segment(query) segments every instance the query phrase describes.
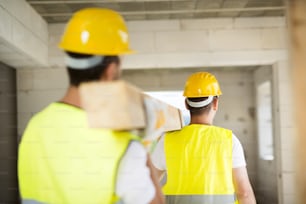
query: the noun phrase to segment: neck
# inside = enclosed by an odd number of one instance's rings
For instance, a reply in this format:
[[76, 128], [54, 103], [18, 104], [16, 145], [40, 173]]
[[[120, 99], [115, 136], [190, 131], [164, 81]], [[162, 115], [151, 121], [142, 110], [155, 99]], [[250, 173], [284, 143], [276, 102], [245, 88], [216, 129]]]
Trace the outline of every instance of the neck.
[[78, 87], [72, 86], [70, 86], [67, 91], [65, 95], [61, 100], [61, 102], [63, 102], [73, 106], [80, 107], [81, 107], [81, 102], [80, 98], [79, 91]]
[[197, 124], [212, 125], [213, 123], [213, 117], [209, 115], [192, 115], [191, 118], [190, 124]]

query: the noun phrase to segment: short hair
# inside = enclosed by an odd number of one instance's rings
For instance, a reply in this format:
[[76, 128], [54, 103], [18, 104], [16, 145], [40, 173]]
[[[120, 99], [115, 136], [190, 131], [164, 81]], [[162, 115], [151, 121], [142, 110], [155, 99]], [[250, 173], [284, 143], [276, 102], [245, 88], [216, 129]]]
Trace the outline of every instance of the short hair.
[[[69, 78], [70, 85], [78, 87], [81, 83], [86, 82], [98, 81], [104, 73], [106, 69], [110, 64], [114, 63], [118, 65], [120, 65], [120, 58], [117, 56], [104, 56], [103, 61], [99, 64], [91, 68], [87, 69], [81, 69], [83, 70], [77, 69], [73, 69], [73, 67], [71, 67], [67, 66], [67, 70]], [[66, 52], [70, 57], [78, 59], [82, 59], [92, 57], [93, 55], [82, 54], [70, 52]]]
[[[219, 96], [214, 96], [213, 101], [211, 103], [205, 106], [201, 107], [194, 107], [190, 106], [187, 102], [186, 104], [189, 110], [191, 115], [200, 115], [208, 113], [211, 110], [214, 99], [215, 101], [218, 97]], [[208, 97], [199, 97], [195, 98], [186, 98], [190, 101], [194, 102], [198, 102], [203, 101], [208, 99]]]

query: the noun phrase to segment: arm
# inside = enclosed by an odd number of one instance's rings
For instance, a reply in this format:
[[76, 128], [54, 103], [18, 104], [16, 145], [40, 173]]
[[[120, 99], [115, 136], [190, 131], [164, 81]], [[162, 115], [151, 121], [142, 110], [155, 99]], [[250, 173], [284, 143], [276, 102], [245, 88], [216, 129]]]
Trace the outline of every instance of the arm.
[[233, 168], [233, 181], [237, 198], [238, 198], [239, 204], [256, 204], [256, 202], [254, 194], [250, 183], [249, 180], [247, 172], [246, 167], [241, 167], [239, 168]]
[[161, 181], [166, 171], [164, 170], [160, 170], [153, 166], [155, 173], [159, 181]]
[[156, 191], [154, 199], [152, 200], [150, 204], [161, 204], [165, 203], [164, 195], [163, 194], [160, 187], [158, 178], [159, 178], [158, 174], [156, 174], [155, 167], [153, 166], [150, 158], [148, 154], [147, 165], [150, 170], [150, 173], [153, 184], [154, 184], [155, 190]]
[[163, 197], [159, 186], [154, 173], [151, 166], [151, 161], [149, 160], [147, 152], [141, 144], [133, 141], [128, 148], [125, 154], [120, 162], [117, 176], [116, 191], [117, 196], [121, 198], [122, 202], [126, 204], [163, 204]]
[[152, 165], [156, 175], [160, 182], [163, 177], [163, 176], [166, 171], [166, 163], [165, 159], [164, 144], [164, 136], [162, 136], [158, 142], [154, 151], [151, 156], [151, 157], [153, 164], [154, 165]]

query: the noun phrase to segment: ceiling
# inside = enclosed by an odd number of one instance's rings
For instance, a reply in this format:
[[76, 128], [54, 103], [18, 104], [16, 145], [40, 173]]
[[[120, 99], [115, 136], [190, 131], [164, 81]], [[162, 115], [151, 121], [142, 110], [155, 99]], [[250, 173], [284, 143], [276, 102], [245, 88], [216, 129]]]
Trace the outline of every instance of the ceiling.
[[272, 16], [283, 16], [285, 12], [283, 0], [27, 0], [39, 14], [43, 16], [48, 23], [59, 23], [66, 22], [72, 14], [74, 12], [80, 9], [88, 7], [101, 7], [113, 9], [120, 12], [126, 20], [145, 20], [168, 19], [182, 19], [199, 18], [222, 17], [249, 17]]

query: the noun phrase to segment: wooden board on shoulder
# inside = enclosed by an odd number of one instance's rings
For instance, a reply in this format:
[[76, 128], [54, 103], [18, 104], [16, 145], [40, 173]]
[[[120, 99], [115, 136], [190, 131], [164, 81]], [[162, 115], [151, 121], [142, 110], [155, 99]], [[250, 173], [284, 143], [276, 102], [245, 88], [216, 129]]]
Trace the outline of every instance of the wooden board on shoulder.
[[143, 129], [151, 133], [155, 131], [171, 131], [181, 129], [183, 125], [181, 110], [145, 94], [138, 88], [124, 81], [114, 81], [112, 82], [100, 82], [86, 83], [81, 85], [80, 92], [82, 104], [82, 108], [88, 113], [89, 126], [95, 128], [107, 128], [115, 130], [128, 130]]

